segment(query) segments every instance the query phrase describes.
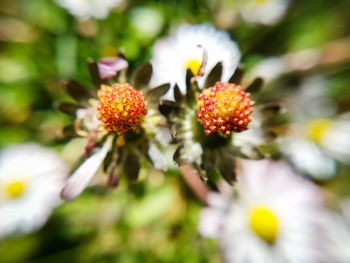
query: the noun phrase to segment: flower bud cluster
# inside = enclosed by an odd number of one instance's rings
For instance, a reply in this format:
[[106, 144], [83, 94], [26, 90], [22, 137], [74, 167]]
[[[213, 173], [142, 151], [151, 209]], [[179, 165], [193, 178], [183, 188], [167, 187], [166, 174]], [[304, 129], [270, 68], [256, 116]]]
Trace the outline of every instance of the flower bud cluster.
[[248, 129], [248, 124], [252, 119], [251, 114], [253, 111], [252, 106], [254, 102], [250, 100], [250, 94], [245, 92], [239, 85], [228, 83], [221, 83], [217, 82], [214, 86], [204, 90], [200, 94], [198, 100], [198, 108], [197, 119], [205, 126], [205, 134], [209, 135], [214, 132], [218, 132], [225, 136], [229, 136], [233, 132], [241, 132]]
[[137, 132], [139, 124], [143, 122], [144, 118], [147, 113], [147, 109], [145, 107], [145, 99], [143, 91], [138, 91], [132, 86], [128, 84], [115, 84], [111, 86], [102, 85], [98, 93], [99, 101], [97, 118], [104, 123], [104, 128], [110, 132], [116, 132], [120, 136], [124, 135], [126, 131], [131, 130]]

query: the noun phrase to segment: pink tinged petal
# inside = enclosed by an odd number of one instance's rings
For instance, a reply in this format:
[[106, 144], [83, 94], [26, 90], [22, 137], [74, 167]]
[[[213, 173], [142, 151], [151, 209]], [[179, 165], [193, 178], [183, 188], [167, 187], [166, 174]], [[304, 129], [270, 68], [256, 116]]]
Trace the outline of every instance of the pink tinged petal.
[[218, 237], [222, 227], [225, 216], [223, 212], [217, 209], [213, 208], [203, 208], [200, 214], [200, 218], [198, 226], [198, 230], [201, 235], [208, 238], [216, 238]]
[[73, 174], [68, 180], [63, 188], [61, 192], [61, 198], [69, 201], [73, 200], [78, 197], [87, 186], [95, 174], [105, 158], [112, 145], [113, 136], [109, 136], [106, 141], [103, 147], [97, 152], [86, 160]]
[[128, 67], [128, 62], [124, 59], [120, 57], [107, 57], [98, 61], [98, 63], [97, 63], [100, 76], [102, 79], [106, 79], [111, 78], [117, 75], [118, 72]]
[[230, 197], [232, 193], [232, 189], [230, 186], [230, 191], [227, 195], [219, 194], [214, 192], [210, 192], [208, 195], [207, 200], [210, 207], [224, 211], [226, 210], [228, 205], [230, 202]]

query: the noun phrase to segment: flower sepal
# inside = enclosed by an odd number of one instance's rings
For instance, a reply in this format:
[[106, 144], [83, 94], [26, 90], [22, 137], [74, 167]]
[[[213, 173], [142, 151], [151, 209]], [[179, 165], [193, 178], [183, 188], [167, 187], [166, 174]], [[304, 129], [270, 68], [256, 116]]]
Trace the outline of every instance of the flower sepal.
[[[67, 114], [76, 117], [74, 124], [64, 128], [62, 135], [87, 138], [87, 144], [84, 149], [85, 161], [73, 174], [62, 191], [62, 198], [69, 200], [75, 199], [87, 186], [99, 167], [103, 165], [103, 173], [107, 175], [107, 184], [111, 187], [116, 187], [121, 176], [126, 176], [129, 181], [137, 181], [141, 166], [146, 161], [154, 162], [157, 169], [166, 170], [165, 166], [160, 164], [164, 163], [162, 152], [158, 150], [159, 144], [156, 137], [160, 124], [166, 121], [159, 115], [157, 110], [160, 97], [169, 88], [166, 84], [152, 89], [148, 86], [152, 73], [152, 66], [148, 63], [144, 63], [131, 74], [130, 82], [126, 82], [128, 77], [126, 73], [127, 65], [122, 57], [102, 59], [100, 62], [88, 61], [88, 67], [95, 89], [91, 89], [73, 80], [65, 81], [65, 88], [69, 95], [75, 100], [77, 104], [69, 103], [60, 103], [56, 106]], [[149, 158], [150, 148], [154, 149], [150, 153], [158, 152], [156, 158]]]
[[[178, 165], [190, 164], [197, 168], [198, 174], [205, 180], [211, 180], [209, 175], [217, 172], [230, 184], [234, 183], [235, 177], [236, 157], [251, 159], [261, 159], [270, 155], [265, 146], [273, 142], [276, 136], [269, 127], [280, 114], [282, 107], [275, 103], [267, 104], [261, 104], [258, 95], [263, 85], [263, 80], [257, 77], [247, 85], [242, 86], [241, 82], [243, 78], [243, 70], [240, 66], [230, 78], [230, 82], [219, 83], [222, 76], [222, 64], [218, 63], [207, 75], [205, 82], [204, 89], [200, 90], [196, 81], [193, 82], [193, 75], [189, 69], [186, 75], [186, 93], [182, 94], [176, 84], [173, 89], [174, 101], [161, 100], [160, 111], [167, 118], [173, 137], [173, 142], [179, 146], [174, 155], [174, 160]], [[251, 99], [258, 101], [257, 106]]]

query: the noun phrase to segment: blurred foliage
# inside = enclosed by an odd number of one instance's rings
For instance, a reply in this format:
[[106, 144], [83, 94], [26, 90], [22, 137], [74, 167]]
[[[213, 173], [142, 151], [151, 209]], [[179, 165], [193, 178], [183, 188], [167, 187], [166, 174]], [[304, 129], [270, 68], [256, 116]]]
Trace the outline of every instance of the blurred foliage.
[[[86, 84], [90, 83], [86, 66], [87, 59], [114, 55], [120, 50], [129, 62], [132, 69], [150, 58], [153, 43], [160, 37], [168, 34], [170, 29], [183, 22], [200, 23], [205, 22], [214, 23], [218, 28], [223, 27], [219, 22], [220, 7], [229, 6], [234, 0], [219, 1], [211, 0], [128, 1], [111, 12], [108, 18], [101, 21], [92, 19], [84, 22], [78, 21], [51, 0], [0, 0], [0, 147], [26, 141], [34, 141], [62, 149], [62, 157], [72, 162], [81, 145], [57, 140], [57, 131], [72, 119], [52, 109], [55, 100], [71, 101], [61, 88], [60, 81], [67, 78], [74, 78]], [[0, 243], [0, 262], [26, 262], [30, 263], [59, 262], [116, 262], [120, 263], [143, 262], [220, 262], [216, 241], [200, 238], [197, 232], [198, 215], [201, 205], [181, 180], [176, 171], [164, 174], [146, 174], [147, 179], [135, 184], [128, 184], [122, 179], [117, 190], [93, 187], [74, 202], [64, 204], [56, 210], [49, 222], [42, 230], [27, 236], [9, 238]], [[350, 0], [313, 0], [303, 1], [295, 0], [288, 13], [279, 24], [269, 27], [238, 21], [229, 30], [232, 37], [238, 43], [243, 55], [242, 62], [248, 71], [266, 56], [277, 56], [285, 53], [319, 46], [350, 34]], [[329, 95], [339, 102], [339, 112], [349, 110], [350, 96], [350, 62], [332, 68], [304, 74], [320, 74], [327, 78]], [[134, 20], [140, 15], [139, 7], [147, 7], [159, 12], [158, 23], [162, 23], [159, 31], [151, 37], [146, 37], [135, 27]], [[268, 88], [268, 96], [277, 97], [286, 92], [295, 93], [303, 76], [289, 76]], [[349, 183], [344, 184], [349, 175], [349, 167], [341, 167], [338, 181], [329, 183], [329, 188], [348, 195]]]

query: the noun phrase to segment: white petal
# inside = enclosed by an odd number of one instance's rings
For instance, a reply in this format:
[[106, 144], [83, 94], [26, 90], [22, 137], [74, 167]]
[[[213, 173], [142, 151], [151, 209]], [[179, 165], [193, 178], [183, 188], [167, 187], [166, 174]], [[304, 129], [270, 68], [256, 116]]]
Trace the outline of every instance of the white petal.
[[342, 162], [346, 163], [350, 162], [350, 121], [348, 120], [335, 121], [333, 129], [325, 135], [322, 141], [322, 145], [327, 152], [332, 156], [338, 160]]
[[292, 163], [296, 166], [298, 170], [311, 176], [318, 179], [325, 180], [329, 179], [335, 175], [336, 171], [336, 162], [331, 158], [326, 155], [313, 143], [306, 140], [296, 139], [292, 139], [291, 138], [283, 140], [282, 147], [284, 154], [288, 156]]
[[208, 55], [208, 58], [205, 70], [205, 75], [198, 80], [199, 87], [202, 88], [207, 75], [214, 67], [218, 62], [222, 62], [223, 68], [222, 81], [228, 81], [231, 76], [235, 71], [239, 63], [241, 55], [236, 43], [232, 40], [227, 32], [218, 30], [212, 26], [207, 24], [198, 25], [182, 24], [177, 28], [175, 32], [168, 37], [158, 40], [153, 47], [153, 55], [152, 59], [153, 71], [152, 77], [150, 85], [153, 87], [167, 83], [170, 83], [171, 87], [163, 99], [173, 100], [173, 88], [176, 83], [183, 94], [186, 94], [186, 63], [193, 58], [194, 54], [198, 53], [202, 54], [203, 49], [198, 49], [199, 45], [205, 49]]
[[112, 136], [109, 136], [106, 141], [103, 147], [97, 152], [86, 160], [73, 174], [68, 180], [61, 192], [61, 197], [66, 200], [73, 200], [81, 194], [93, 177], [103, 161], [111, 147], [113, 138]]
[[198, 230], [201, 235], [205, 237], [211, 238], [215, 238], [218, 237], [222, 223], [222, 222], [224, 215], [220, 210], [212, 208], [205, 208], [201, 211], [200, 216], [200, 220], [198, 226]]
[[[291, 263], [304, 262], [339, 262], [327, 260], [324, 254], [324, 226], [322, 220], [324, 213], [322, 202], [322, 195], [318, 187], [294, 173], [284, 162], [274, 162], [267, 159], [258, 161], [243, 160], [238, 173], [236, 188], [237, 193], [236, 198], [232, 198], [229, 208], [223, 210], [222, 223], [219, 234], [220, 244], [226, 262], [250, 262], [273, 263], [287, 262]], [[265, 206], [273, 212], [278, 222], [278, 237], [273, 245], [268, 245], [252, 230], [250, 222], [250, 212], [252, 207]]]
[[108, 14], [110, 9], [119, 5], [122, 3], [122, 0], [88, 0], [90, 1], [84, 0], [56, 0], [56, 3], [67, 10], [70, 13], [76, 17], [81, 20], [87, 20], [91, 17], [94, 17], [98, 19], [104, 19]]
[[166, 171], [167, 169], [167, 162], [163, 153], [153, 144], [151, 144], [148, 150], [148, 154], [153, 164], [156, 169]]
[[[49, 217], [53, 209], [61, 203], [59, 193], [65, 181], [69, 171], [68, 166], [60, 160], [55, 152], [33, 143], [27, 143], [25, 144], [11, 146], [1, 150], [0, 155], [0, 218], [5, 218], [8, 220], [0, 220], [0, 239], [13, 233], [26, 234], [34, 231], [42, 227]], [[24, 191], [20, 196], [15, 199], [9, 199], [6, 191], [2, 191], [8, 184], [15, 181], [24, 183]]]
[[163, 127], [159, 127], [159, 128], [155, 136], [155, 139], [163, 146], [168, 146], [172, 140], [172, 137], [169, 128]]
[[201, 158], [203, 151], [203, 150], [200, 144], [198, 143], [185, 143], [184, 148], [181, 149], [181, 153], [182, 159], [186, 161], [188, 163], [196, 163], [200, 164], [201, 162]]
[[246, 0], [241, 8], [241, 14], [244, 19], [249, 22], [255, 23], [259, 23], [267, 25], [273, 24], [277, 22], [284, 14], [289, 6], [290, 2], [289, 0], [274, 0], [264, 1], [260, 3], [255, 0]]

